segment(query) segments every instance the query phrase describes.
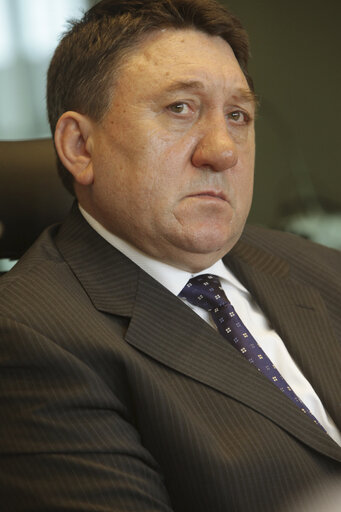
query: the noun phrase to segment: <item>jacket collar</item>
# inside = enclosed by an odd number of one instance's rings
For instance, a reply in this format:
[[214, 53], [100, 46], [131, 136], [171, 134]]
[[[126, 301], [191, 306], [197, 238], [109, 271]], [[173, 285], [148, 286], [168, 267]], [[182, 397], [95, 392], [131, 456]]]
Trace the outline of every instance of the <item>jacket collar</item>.
[[[125, 340], [137, 349], [165, 365], [234, 399], [257, 411], [314, 449], [337, 460], [341, 460], [341, 450], [331, 439], [249, 363], [215, 331], [176, 297], [101, 238], [75, 209], [60, 230], [55, 243], [97, 309], [110, 314], [131, 317]], [[225, 261], [254, 296], [288, 345], [289, 351], [302, 367], [330, 412], [337, 401], [330, 398], [315, 358], [320, 356], [319, 339], [311, 339], [310, 323], [328, 323], [322, 311], [315, 312], [316, 291], [289, 282], [289, 266], [285, 261], [251, 245], [246, 241], [240, 241]], [[303, 311], [306, 315], [298, 334], [294, 328]], [[303, 347], [313, 346], [312, 356], [307, 359]], [[324, 356], [322, 368], [330, 368], [330, 359]], [[311, 318], [317, 314], [318, 320]]]

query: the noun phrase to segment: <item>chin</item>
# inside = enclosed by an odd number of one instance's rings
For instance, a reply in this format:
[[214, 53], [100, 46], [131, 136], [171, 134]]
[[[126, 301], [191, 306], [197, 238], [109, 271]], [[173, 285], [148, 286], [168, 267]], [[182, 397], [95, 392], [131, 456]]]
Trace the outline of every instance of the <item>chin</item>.
[[215, 254], [219, 255], [219, 258], [228, 252], [235, 244], [239, 238], [241, 232], [230, 229], [226, 232], [226, 225], [223, 231], [216, 229], [211, 229], [198, 232], [192, 235], [189, 240], [186, 241], [187, 249], [189, 252], [201, 254]]

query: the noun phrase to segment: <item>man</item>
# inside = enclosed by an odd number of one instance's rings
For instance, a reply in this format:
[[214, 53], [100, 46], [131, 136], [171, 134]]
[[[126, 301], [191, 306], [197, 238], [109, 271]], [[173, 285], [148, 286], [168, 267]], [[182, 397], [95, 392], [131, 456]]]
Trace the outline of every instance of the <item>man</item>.
[[[312, 489], [321, 494], [340, 469], [340, 400], [339, 347], [341, 327], [338, 303], [340, 291], [340, 254], [292, 236], [244, 226], [251, 203], [253, 177], [255, 96], [247, 68], [247, 37], [239, 22], [213, 0], [102, 0], [66, 33], [55, 53], [48, 75], [48, 108], [61, 174], [67, 187], [73, 190], [78, 201], [64, 224], [48, 229], [10, 274], [1, 279], [1, 472], [0, 483], [5, 511], [237, 511], [268, 511], [290, 506], [297, 496]], [[207, 288], [215, 300], [224, 301], [207, 309]], [[229, 339], [230, 332], [241, 328], [242, 335]], [[253, 346], [258, 356], [248, 356]]]

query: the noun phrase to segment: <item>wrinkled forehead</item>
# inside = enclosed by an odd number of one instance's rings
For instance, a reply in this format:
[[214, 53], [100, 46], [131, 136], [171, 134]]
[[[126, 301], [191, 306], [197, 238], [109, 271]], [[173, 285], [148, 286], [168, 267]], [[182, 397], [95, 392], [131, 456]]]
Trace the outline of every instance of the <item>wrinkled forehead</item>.
[[163, 29], [149, 34], [140, 42], [123, 62], [120, 70], [119, 81], [122, 86], [130, 88], [146, 87], [151, 89], [162, 87], [175, 90], [180, 87], [190, 89], [195, 87], [201, 90], [218, 87], [229, 90], [234, 89], [242, 91], [245, 97], [249, 94], [249, 99], [253, 101], [255, 97], [249, 88], [248, 84], [231, 47], [225, 40], [218, 36], [212, 36], [194, 29]]

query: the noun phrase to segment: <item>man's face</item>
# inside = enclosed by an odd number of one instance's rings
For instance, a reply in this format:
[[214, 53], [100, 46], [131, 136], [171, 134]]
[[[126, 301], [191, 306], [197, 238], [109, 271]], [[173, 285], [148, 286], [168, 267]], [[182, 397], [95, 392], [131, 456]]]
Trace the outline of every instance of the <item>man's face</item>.
[[254, 154], [254, 102], [245, 78], [231, 48], [223, 39], [190, 29], [182, 30], [166, 29], [152, 35], [127, 59], [120, 73], [110, 108], [101, 123], [94, 125], [92, 158], [94, 182], [84, 207], [109, 230], [155, 258], [190, 271], [198, 271], [209, 266], [229, 251], [239, 238], [251, 205], [253, 182]]

